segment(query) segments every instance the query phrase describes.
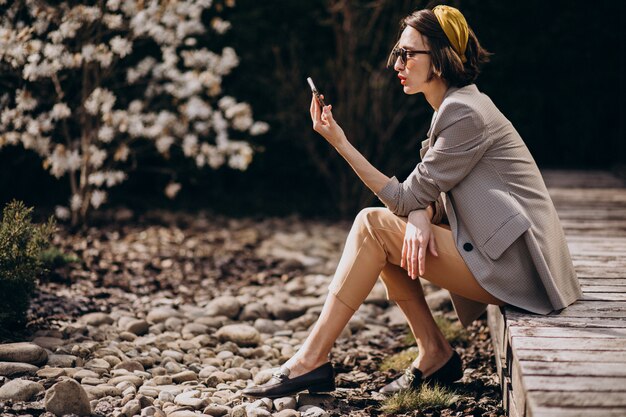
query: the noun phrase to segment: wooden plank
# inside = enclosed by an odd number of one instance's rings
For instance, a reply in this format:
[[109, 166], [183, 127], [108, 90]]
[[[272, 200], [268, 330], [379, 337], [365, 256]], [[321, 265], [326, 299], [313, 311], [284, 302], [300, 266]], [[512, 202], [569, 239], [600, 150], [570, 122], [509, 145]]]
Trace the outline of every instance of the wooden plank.
[[550, 407], [538, 407], [531, 410], [527, 413], [527, 417], [622, 417], [626, 416], [626, 408], [618, 407], [620, 408], [606, 408], [602, 407], [586, 408], [572, 408]]
[[590, 292], [584, 292], [580, 300], [583, 301], [626, 301], [626, 290], [623, 290], [623, 292], [596, 292], [598, 293]]
[[[626, 286], [626, 278], [610, 278], [588, 277], [579, 277], [579, 283], [583, 286], [610, 286], [621, 287]], [[624, 271], [624, 275], [626, 276], [626, 271]]]
[[523, 315], [513, 317], [509, 317], [507, 321], [510, 326], [546, 326], [544, 327], [553, 326], [562, 327], [566, 326], [573, 327], [582, 327], [619, 328], [626, 328], [626, 320], [618, 318], [606, 318], [584, 317], [569, 317], [547, 316]]
[[565, 317], [583, 317], [606, 318], [619, 318], [626, 317], [626, 302], [614, 301], [607, 302], [601, 301], [578, 301], [557, 313], [553, 313], [546, 315], [533, 315], [518, 309], [509, 309], [511, 313], [507, 313], [507, 319], [518, 317], [522, 315], [537, 317], [546, 317], [551, 319]]
[[546, 349], [547, 350], [525, 349], [516, 349], [515, 356], [521, 361], [541, 361], [564, 362], [613, 363], [621, 363], [626, 365], [626, 352], [622, 351], [600, 351], [578, 350]]
[[528, 375], [564, 376], [585, 376], [626, 377], [626, 367], [624, 363], [616, 362], [594, 363], [591, 365], [585, 362], [576, 362], [570, 363], [565, 366], [561, 363], [557, 362], [533, 361], [520, 361], [521, 372], [525, 379]]
[[557, 337], [548, 338], [536, 337], [520, 337], [511, 337], [511, 345], [513, 349], [531, 349], [540, 350], [544, 349], [551, 350], [559, 349], [564, 350], [582, 350], [611, 351], [626, 351], [626, 339], [622, 338], [591, 338], [585, 339]]
[[600, 395], [590, 392], [580, 392], [558, 391], [545, 392], [533, 391], [529, 393], [528, 402], [534, 407], [550, 406], [571, 407], [626, 407], [626, 395], [618, 392], [614, 393], [610, 392], [604, 393]]
[[511, 326], [509, 330], [509, 334], [514, 337], [522, 336], [535, 337], [562, 337], [589, 338], [626, 338], [626, 328], [615, 328], [611, 329], [599, 328], [584, 328], [558, 327], [531, 327]]
[[626, 377], [607, 377], [585, 376], [557, 376], [529, 375], [523, 377], [524, 387], [527, 391], [579, 391], [602, 392], [620, 392], [626, 395]]

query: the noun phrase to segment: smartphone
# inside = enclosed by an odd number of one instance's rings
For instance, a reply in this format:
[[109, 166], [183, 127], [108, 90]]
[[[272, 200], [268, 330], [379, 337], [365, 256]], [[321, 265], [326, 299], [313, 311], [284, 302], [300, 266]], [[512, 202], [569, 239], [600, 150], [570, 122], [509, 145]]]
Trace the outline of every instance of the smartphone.
[[321, 97], [321, 96], [314, 83], [311, 77], [308, 77], [307, 80], [312, 92], [316, 97], [321, 107], [327, 106], [326, 105]]

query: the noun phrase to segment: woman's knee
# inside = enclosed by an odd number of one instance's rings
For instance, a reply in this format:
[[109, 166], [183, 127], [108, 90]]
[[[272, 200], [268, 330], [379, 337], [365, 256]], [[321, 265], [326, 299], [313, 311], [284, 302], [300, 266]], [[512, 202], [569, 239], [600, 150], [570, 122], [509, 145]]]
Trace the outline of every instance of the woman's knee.
[[361, 210], [357, 215], [354, 220], [354, 224], [367, 227], [380, 223], [380, 219], [390, 216], [395, 216], [390, 210], [385, 207], [368, 207]]

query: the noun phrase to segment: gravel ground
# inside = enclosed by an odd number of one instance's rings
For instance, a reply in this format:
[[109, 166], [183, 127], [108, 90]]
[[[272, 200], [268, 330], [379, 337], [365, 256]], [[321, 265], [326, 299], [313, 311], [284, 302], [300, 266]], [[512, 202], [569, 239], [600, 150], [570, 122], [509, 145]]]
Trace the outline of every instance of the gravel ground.
[[[382, 398], [374, 392], [399, 373], [379, 370], [380, 363], [387, 357], [406, 348], [407, 329], [396, 306], [387, 303], [380, 282], [350, 322], [331, 353], [338, 389], [330, 395], [301, 395], [276, 401], [247, 401], [240, 393], [244, 387], [267, 380], [275, 369], [298, 349], [320, 310], [350, 224], [288, 219], [233, 219], [202, 213], [189, 214], [155, 211], [138, 217], [125, 210], [117, 210], [96, 221], [98, 226], [72, 235], [62, 227], [54, 242], [65, 253], [76, 255], [82, 262], [61, 266], [40, 283], [32, 304], [27, 332], [3, 336], [0, 352], [0, 412], [4, 415], [49, 416], [66, 413], [89, 413], [102, 416], [282, 416], [378, 416]], [[467, 329], [467, 339], [453, 346], [463, 356], [465, 377], [454, 388], [458, 396], [450, 408], [426, 408], [397, 416], [504, 416], [486, 319], [478, 320]], [[446, 292], [426, 283], [425, 290], [431, 307], [446, 317], [454, 318]]]

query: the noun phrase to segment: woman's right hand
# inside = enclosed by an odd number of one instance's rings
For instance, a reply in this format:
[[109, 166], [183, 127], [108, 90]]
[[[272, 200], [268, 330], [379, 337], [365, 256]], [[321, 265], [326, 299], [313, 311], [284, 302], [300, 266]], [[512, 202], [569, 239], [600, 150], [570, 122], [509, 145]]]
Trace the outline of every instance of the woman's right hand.
[[426, 271], [426, 251], [430, 250], [433, 256], [438, 256], [434, 234], [432, 228], [430, 216], [426, 210], [415, 210], [409, 214], [403, 243], [401, 259], [401, 267], [405, 268], [412, 279], [416, 279], [420, 276], [424, 275]]
[[322, 108], [321, 107], [315, 95], [312, 95], [310, 110], [311, 117], [313, 124], [313, 129], [327, 140], [330, 144], [336, 148], [342, 144], [342, 142], [347, 141], [346, 137], [342, 129], [334, 119], [332, 113], [332, 105], [328, 105]]

